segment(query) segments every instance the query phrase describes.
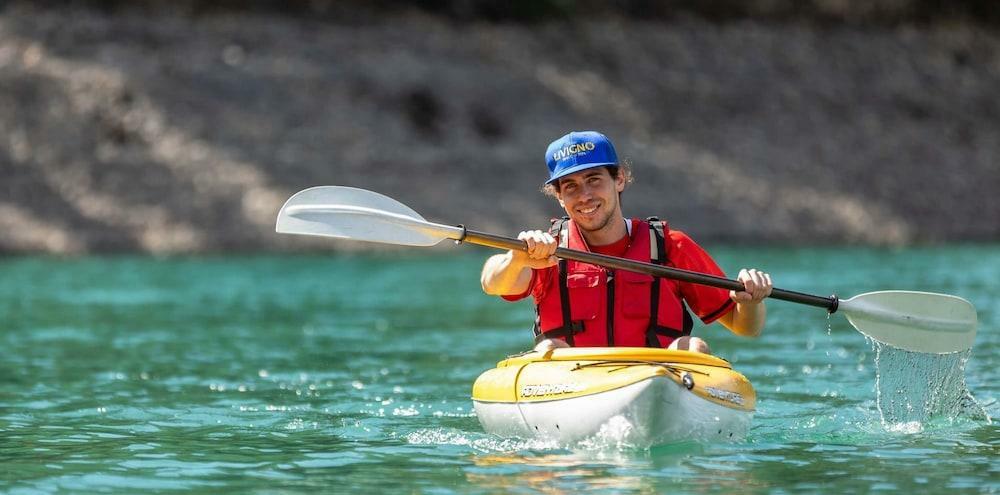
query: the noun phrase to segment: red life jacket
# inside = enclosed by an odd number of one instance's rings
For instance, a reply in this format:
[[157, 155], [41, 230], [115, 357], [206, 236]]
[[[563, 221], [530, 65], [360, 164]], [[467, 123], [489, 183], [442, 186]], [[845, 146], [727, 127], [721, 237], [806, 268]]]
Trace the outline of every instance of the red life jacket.
[[[676, 338], [690, 334], [693, 321], [684, 304], [676, 282], [630, 271], [609, 269], [586, 263], [559, 259], [559, 292], [552, 291], [538, 302], [535, 330], [536, 342], [546, 338], [562, 338], [572, 346], [611, 346], [666, 347]], [[649, 221], [633, 220], [632, 239], [624, 258], [669, 265], [669, 245], [664, 241], [668, 227], [666, 222], [651, 217]], [[561, 246], [584, 251], [589, 250], [578, 229], [567, 219], [554, 220], [551, 234], [559, 237]]]

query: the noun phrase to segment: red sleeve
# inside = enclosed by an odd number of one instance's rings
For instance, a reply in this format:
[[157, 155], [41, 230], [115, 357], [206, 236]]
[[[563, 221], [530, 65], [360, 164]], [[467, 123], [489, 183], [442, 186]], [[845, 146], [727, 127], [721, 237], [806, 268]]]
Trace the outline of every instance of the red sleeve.
[[[691, 310], [706, 324], [713, 322], [733, 309], [735, 303], [730, 299], [728, 290], [685, 282], [679, 282], [679, 287], [683, 298]], [[671, 245], [670, 260], [676, 268], [722, 277], [727, 276], [706, 251], [681, 231], [671, 230], [668, 235]]]
[[529, 294], [534, 296], [536, 301], [542, 298], [545, 294], [550, 281], [556, 271], [555, 266], [541, 269], [532, 269], [532, 277], [529, 286], [523, 293], [512, 295], [503, 295], [502, 298], [508, 301], [518, 301], [528, 296]]

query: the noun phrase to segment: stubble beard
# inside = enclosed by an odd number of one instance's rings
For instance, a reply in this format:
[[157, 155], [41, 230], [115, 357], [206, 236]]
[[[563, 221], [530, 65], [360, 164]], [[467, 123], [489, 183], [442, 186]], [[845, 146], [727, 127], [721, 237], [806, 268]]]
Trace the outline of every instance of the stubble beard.
[[615, 206], [617, 205], [617, 197], [615, 197], [615, 205], [611, 205], [612, 207], [608, 209], [604, 217], [597, 220], [597, 226], [593, 228], [589, 228], [579, 221], [575, 222], [580, 229], [587, 232], [598, 232], [603, 230], [609, 225], [616, 210]]

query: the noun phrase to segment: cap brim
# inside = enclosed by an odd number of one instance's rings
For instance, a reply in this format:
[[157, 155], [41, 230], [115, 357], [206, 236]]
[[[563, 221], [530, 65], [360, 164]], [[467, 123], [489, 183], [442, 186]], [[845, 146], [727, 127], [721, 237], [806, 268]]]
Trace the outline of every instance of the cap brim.
[[545, 184], [550, 184], [562, 177], [573, 174], [580, 171], [592, 168], [604, 166], [612, 166], [617, 167], [619, 163], [610, 162], [606, 163], [592, 163], [580, 164], [563, 170], [557, 175], [549, 179]]

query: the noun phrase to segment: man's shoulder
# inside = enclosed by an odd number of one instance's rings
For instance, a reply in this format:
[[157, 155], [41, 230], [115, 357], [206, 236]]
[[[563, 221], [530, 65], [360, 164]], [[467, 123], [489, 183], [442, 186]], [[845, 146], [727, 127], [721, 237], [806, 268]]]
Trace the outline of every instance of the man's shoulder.
[[709, 256], [707, 252], [691, 237], [685, 231], [671, 229], [666, 235], [665, 244], [669, 254], [669, 258], [676, 263], [684, 265], [690, 262], [692, 257], [699, 259]]
[[694, 243], [693, 239], [684, 232], [684, 231], [672, 228], [667, 220], [656, 216], [643, 219], [633, 219], [644, 224], [650, 228], [659, 232], [669, 241], [675, 246], [682, 243]]
[[676, 242], [694, 242], [692, 238], [682, 230], [671, 229], [668, 234], [669, 237]]

